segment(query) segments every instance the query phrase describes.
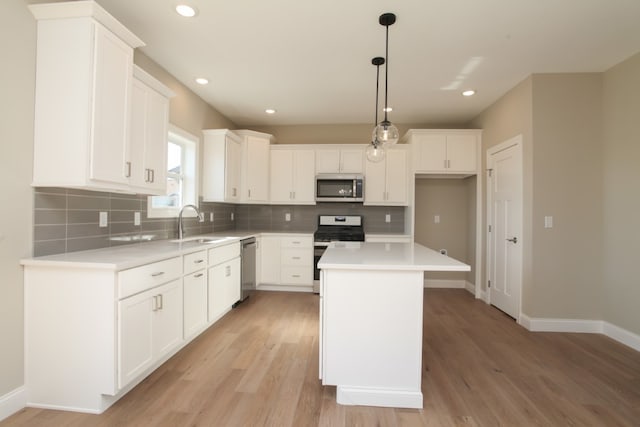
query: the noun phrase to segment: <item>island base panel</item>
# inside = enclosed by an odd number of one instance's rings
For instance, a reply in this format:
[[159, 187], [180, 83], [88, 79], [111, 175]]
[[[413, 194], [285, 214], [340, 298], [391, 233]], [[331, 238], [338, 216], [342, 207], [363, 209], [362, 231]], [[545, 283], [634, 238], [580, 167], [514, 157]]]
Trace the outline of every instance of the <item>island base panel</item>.
[[404, 408], [419, 409], [423, 408], [423, 396], [422, 392], [412, 391], [403, 391], [366, 389], [354, 387], [342, 386], [337, 386], [336, 391], [336, 402], [343, 405], [356, 405], [382, 407]]

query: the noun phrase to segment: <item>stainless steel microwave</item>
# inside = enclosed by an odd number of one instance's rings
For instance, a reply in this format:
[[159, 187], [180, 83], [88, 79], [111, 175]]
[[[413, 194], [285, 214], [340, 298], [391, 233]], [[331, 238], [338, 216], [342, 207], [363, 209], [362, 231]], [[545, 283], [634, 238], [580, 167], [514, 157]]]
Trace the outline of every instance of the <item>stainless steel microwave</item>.
[[315, 196], [317, 202], [362, 202], [364, 199], [364, 179], [363, 175], [357, 174], [321, 174], [316, 175]]

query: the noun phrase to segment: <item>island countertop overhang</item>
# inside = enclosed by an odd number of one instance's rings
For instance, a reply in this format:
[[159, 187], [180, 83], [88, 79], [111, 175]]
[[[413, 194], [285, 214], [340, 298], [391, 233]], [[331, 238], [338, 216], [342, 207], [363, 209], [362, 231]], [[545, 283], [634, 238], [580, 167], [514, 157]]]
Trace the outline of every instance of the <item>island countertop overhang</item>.
[[384, 243], [362, 242], [334, 242], [327, 249], [318, 263], [318, 269], [365, 270], [380, 270], [427, 271], [470, 271], [471, 267], [453, 258], [441, 254], [437, 251], [416, 243]]

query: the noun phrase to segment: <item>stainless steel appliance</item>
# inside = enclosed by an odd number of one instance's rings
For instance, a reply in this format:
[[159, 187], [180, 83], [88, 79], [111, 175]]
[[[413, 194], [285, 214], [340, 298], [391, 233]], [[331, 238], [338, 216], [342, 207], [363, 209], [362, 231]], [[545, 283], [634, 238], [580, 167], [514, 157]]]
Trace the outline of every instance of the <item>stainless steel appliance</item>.
[[241, 297], [240, 301], [243, 301], [249, 297], [251, 290], [256, 289], [256, 239], [253, 237], [250, 238], [242, 239], [241, 242]]
[[357, 174], [320, 174], [316, 176], [315, 197], [317, 202], [362, 202], [364, 199], [364, 179], [363, 175]]
[[365, 237], [362, 220], [362, 216], [356, 215], [343, 216], [321, 215], [318, 218], [318, 227], [314, 234], [314, 274], [313, 291], [318, 294], [319, 290], [320, 271], [318, 268], [318, 263], [324, 252], [331, 242], [340, 241], [364, 241]]

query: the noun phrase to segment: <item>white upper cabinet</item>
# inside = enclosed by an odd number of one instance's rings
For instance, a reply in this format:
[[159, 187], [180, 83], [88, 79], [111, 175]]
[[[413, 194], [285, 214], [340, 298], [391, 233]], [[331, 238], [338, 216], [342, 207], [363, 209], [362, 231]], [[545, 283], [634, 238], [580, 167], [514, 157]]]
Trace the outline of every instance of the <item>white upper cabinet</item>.
[[477, 174], [479, 166], [479, 157], [480, 131], [476, 130], [409, 130], [404, 138], [412, 147], [414, 160], [413, 165], [415, 173], [426, 174], [456, 174], [468, 175]]
[[386, 150], [386, 155], [384, 160], [376, 163], [367, 161], [365, 165], [365, 192], [364, 205], [393, 205], [408, 206], [408, 178], [409, 180], [408, 168], [407, 151], [405, 147], [391, 147]]
[[272, 135], [246, 130], [237, 130], [233, 132], [237, 134], [242, 138], [241, 149], [240, 182], [240, 194], [239, 199], [240, 203], [267, 203], [269, 199], [269, 149], [270, 145], [274, 139]]
[[364, 167], [363, 168], [364, 149], [327, 149], [321, 148], [316, 150], [316, 174], [329, 173], [363, 173]]
[[315, 154], [313, 149], [280, 149], [275, 147], [271, 147], [270, 200], [272, 204], [315, 204], [315, 193], [314, 189], [315, 181]]
[[143, 193], [160, 195], [166, 193], [167, 133], [169, 110], [169, 98], [174, 95], [171, 91], [140, 68], [134, 66], [134, 75], [132, 95], [131, 126], [129, 154], [126, 165], [130, 184], [138, 191]]
[[226, 129], [214, 129], [210, 130], [203, 130], [204, 139], [203, 162], [203, 201], [237, 203], [240, 199], [240, 168], [242, 139], [235, 133]]
[[128, 155], [131, 96], [133, 73], [133, 49], [144, 44], [95, 2], [65, 2], [52, 4], [36, 4], [28, 6], [37, 20], [37, 55], [34, 136], [34, 162], [33, 185], [73, 187], [101, 190], [130, 191], [127, 160]]

